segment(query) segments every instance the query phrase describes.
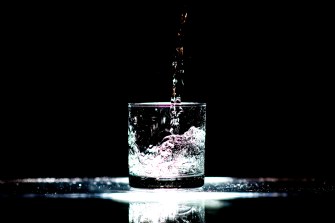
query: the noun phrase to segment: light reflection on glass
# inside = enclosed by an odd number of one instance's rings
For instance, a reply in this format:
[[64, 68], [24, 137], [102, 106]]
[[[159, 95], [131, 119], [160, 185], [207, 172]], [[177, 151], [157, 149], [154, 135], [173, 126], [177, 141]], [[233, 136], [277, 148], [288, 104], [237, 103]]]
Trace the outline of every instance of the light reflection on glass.
[[129, 223], [162, 223], [160, 222], [169, 223], [180, 223], [184, 222], [193, 223], [205, 223], [205, 208], [204, 201], [196, 201], [174, 202], [170, 200], [166, 202], [133, 202], [129, 203]]

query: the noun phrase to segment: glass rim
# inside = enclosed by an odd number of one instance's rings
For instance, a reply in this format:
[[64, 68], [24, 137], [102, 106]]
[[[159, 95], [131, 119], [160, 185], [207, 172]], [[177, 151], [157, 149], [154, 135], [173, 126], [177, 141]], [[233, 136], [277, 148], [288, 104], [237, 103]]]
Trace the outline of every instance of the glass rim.
[[178, 103], [166, 102], [136, 102], [132, 103], [128, 103], [128, 106], [131, 107], [171, 107], [171, 105], [187, 107], [198, 106], [206, 106], [206, 103], [204, 102], [182, 102]]

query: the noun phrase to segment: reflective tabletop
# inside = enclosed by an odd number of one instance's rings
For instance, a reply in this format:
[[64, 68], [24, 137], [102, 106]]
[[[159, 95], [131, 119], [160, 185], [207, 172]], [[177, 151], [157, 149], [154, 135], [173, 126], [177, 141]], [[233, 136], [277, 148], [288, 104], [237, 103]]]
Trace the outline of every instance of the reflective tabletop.
[[98, 177], [94, 178], [32, 178], [0, 180], [0, 202], [4, 213], [24, 213], [25, 219], [30, 216], [35, 219], [40, 217], [44, 214], [51, 215], [55, 217], [74, 217], [78, 220], [92, 217], [96, 220], [107, 218], [112, 222], [218, 222], [218, 219], [251, 220], [263, 221], [270, 220], [266, 216], [270, 216], [284, 220], [289, 216], [298, 219], [306, 219], [310, 217], [316, 217], [320, 220], [330, 214], [333, 207], [335, 184], [333, 180], [326, 179], [304, 178], [241, 178], [219, 177], [206, 177], [204, 186], [199, 188], [177, 189], [140, 189], [129, 187], [128, 177]]

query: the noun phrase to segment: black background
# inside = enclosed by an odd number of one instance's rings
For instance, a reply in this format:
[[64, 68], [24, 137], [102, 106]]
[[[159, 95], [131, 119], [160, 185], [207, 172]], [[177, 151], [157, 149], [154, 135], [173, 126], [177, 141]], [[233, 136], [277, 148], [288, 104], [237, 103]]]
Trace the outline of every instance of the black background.
[[[2, 100], [2, 109], [1, 177], [64, 177], [127, 176], [127, 102], [166, 101], [170, 99], [172, 79], [171, 67], [175, 46], [178, 17], [182, 1], [146, 2], [125, 2], [124, 3], [63, 5], [8, 5], [3, 35]], [[184, 101], [201, 101], [207, 103], [207, 125], [206, 176], [269, 176], [292, 177], [308, 176], [331, 177], [331, 151], [334, 147], [333, 138], [332, 86], [330, 81], [332, 70], [330, 30], [327, 25], [329, 14], [324, 9], [313, 5], [277, 5], [233, 4], [186, 1], [189, 14], [185, 37], [186, 66], [184, 80], [185, 84]]]

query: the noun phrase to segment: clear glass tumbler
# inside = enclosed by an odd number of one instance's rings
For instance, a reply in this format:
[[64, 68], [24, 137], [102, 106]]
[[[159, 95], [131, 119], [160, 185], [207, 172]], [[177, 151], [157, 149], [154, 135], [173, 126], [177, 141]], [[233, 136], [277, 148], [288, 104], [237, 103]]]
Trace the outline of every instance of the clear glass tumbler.
[[206, 103], [190, 102], [175, 103], [165, 102], [147, 102], [145, 103], [128, 103], [128, 153], [129, 183], [131, 187], [144, 188], [185, 188], [200, 187], [204, 185], [205, 169], [205, 147], [206, 125]]

